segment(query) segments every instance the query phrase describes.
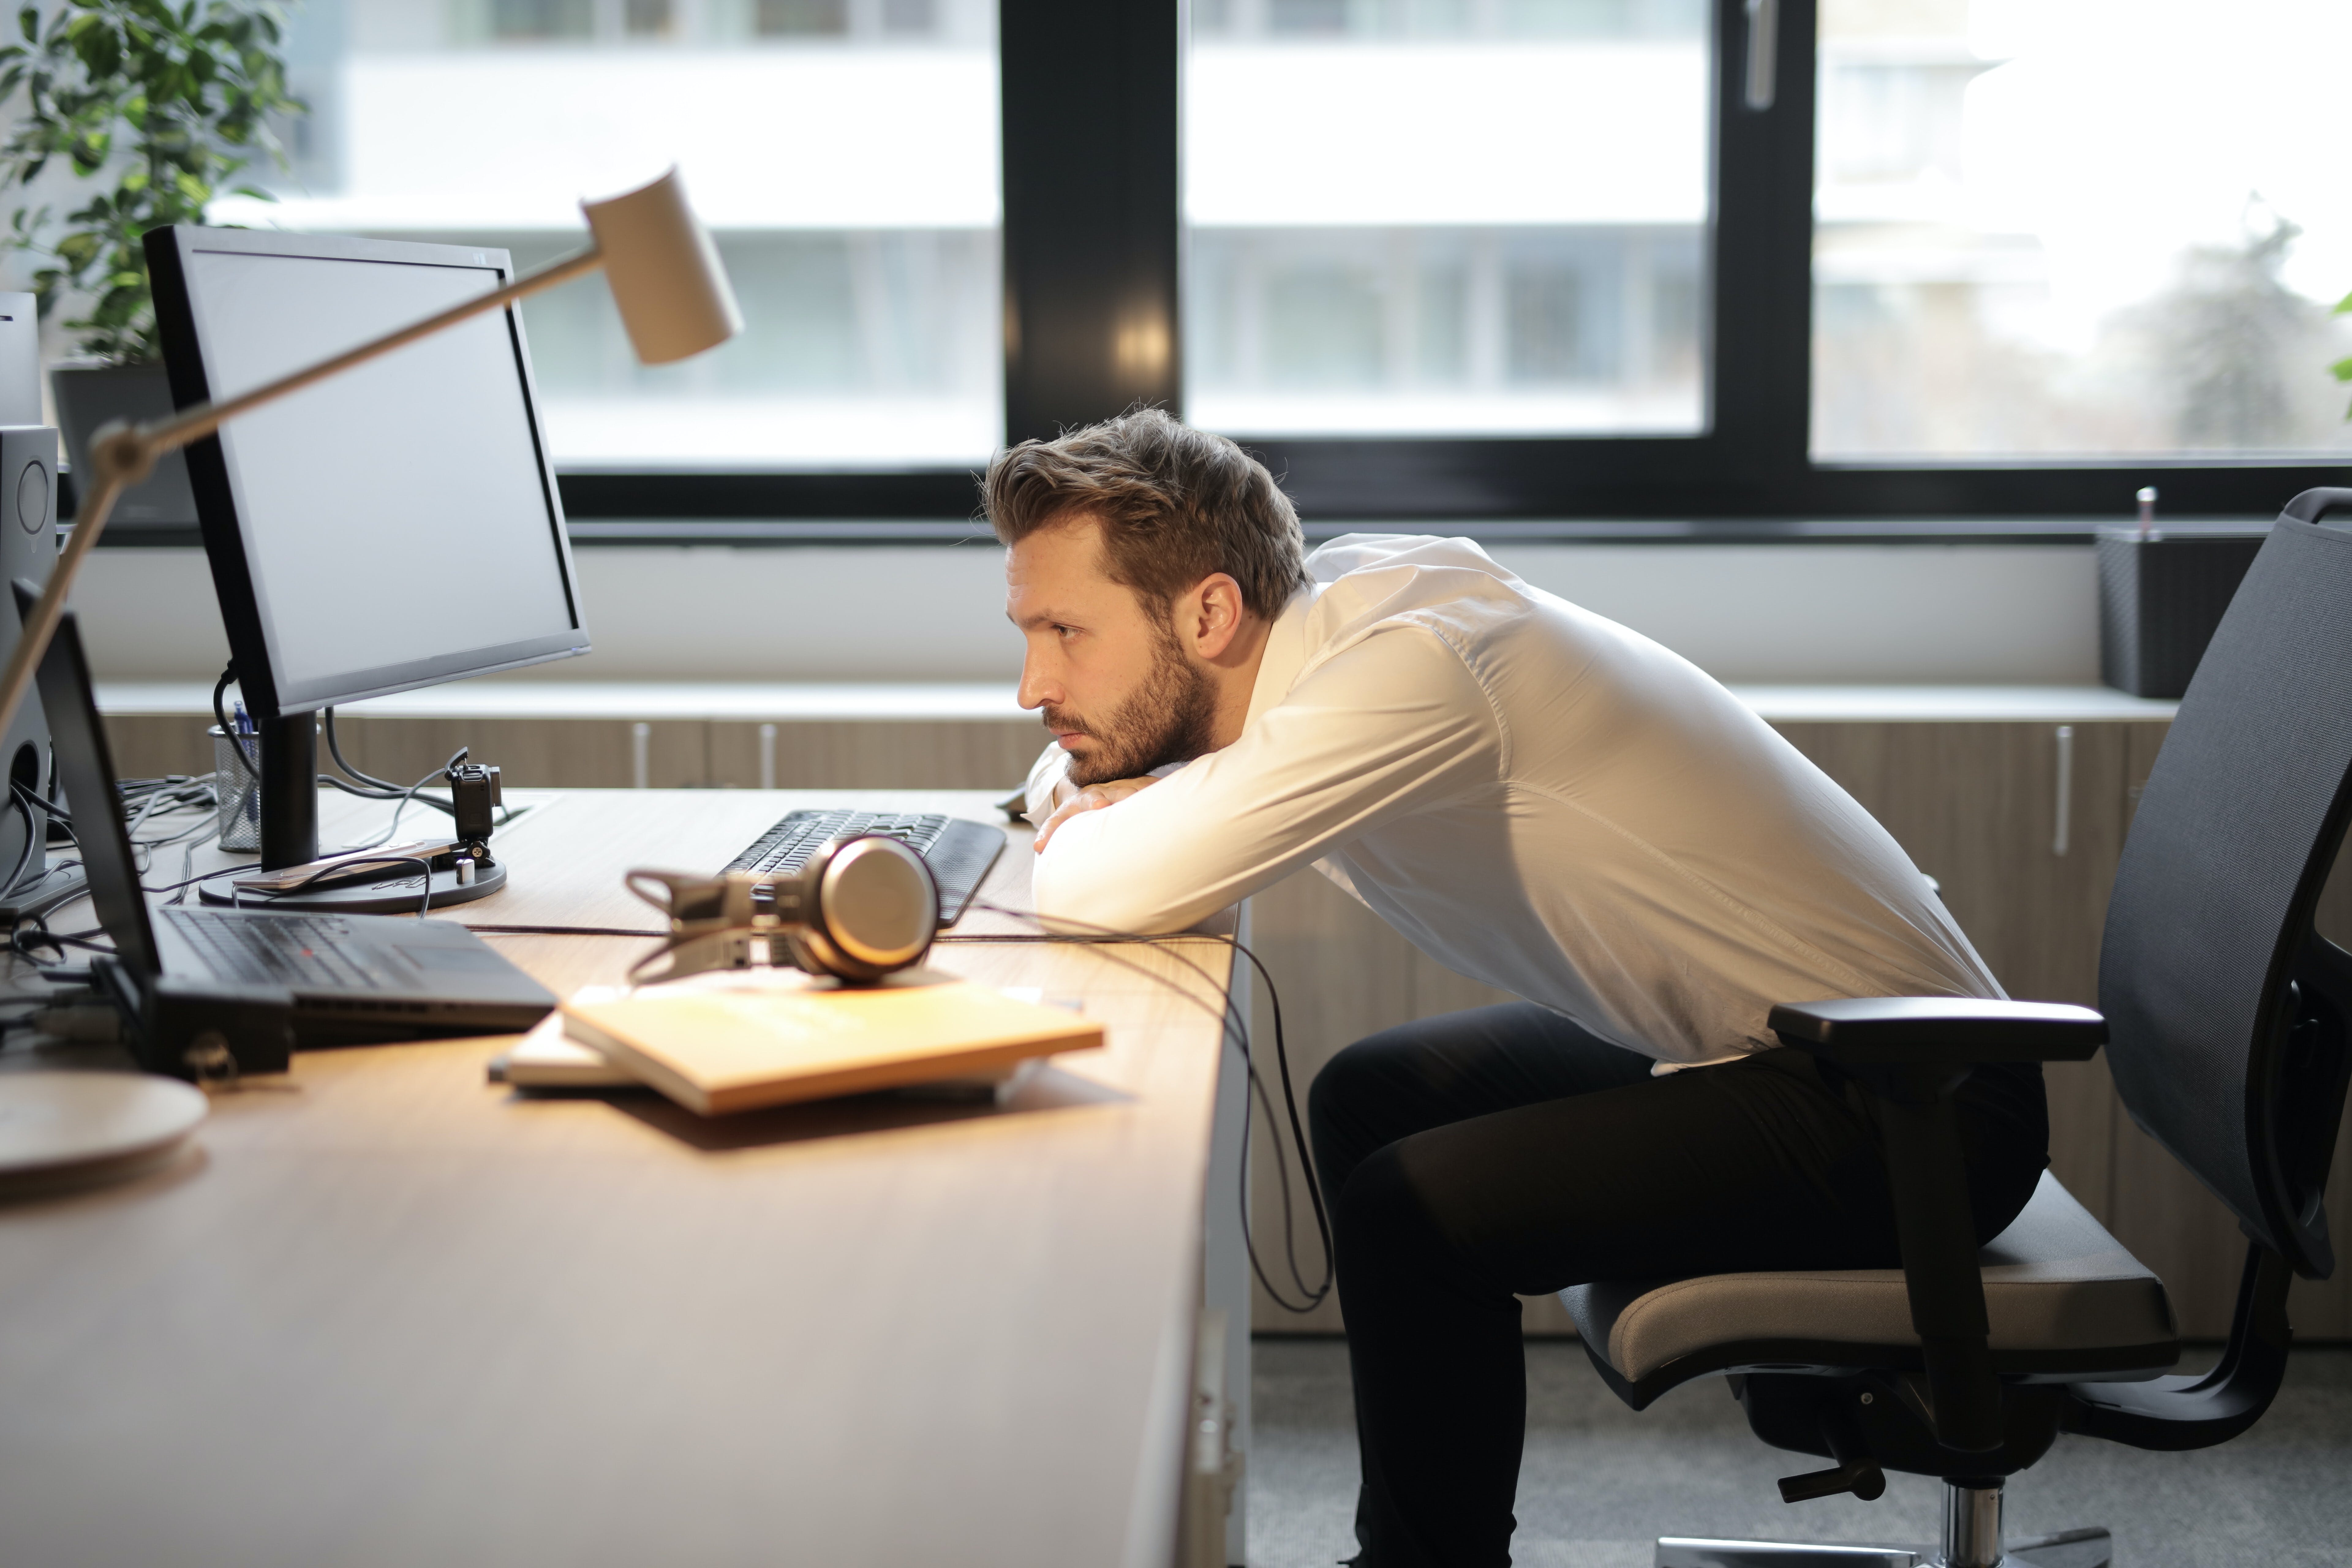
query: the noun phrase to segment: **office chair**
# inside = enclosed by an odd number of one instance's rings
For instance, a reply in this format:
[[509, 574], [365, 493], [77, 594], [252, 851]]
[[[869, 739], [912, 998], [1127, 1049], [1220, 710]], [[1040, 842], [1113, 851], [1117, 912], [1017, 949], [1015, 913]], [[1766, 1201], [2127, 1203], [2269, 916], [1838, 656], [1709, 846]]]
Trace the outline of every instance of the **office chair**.
[[[1787, 1047], [1810, 1052], [1857, 1086], [1880, 1125], [1895, 1209], [1902, 1269], [1735, 1274], [1578, 1286], [1561, 1293], [1600, 1375], [1635, 1410], [1691, 1378], [1722, 1372], [1765, 1443], [1834, 1463], [1779, 1483], [1784, 1500], [1884, 1493], [1886, 1469], [1943, 1478], [1948, 1503], [1939, 1551], [1662, 1538], [1658, 1568], [1796, 1568], [1819, 1562], [1864, 1568], [2100, 1568], [2113, 1556], [2107, 1531], [2087, 1528], [2005, 1547], [2000, 1535], [2002, 1486], [2068, 1432], [2151, 1450], [2191, 1450], [2229, 1441], [2261, 1418], [2285, 1375], [2290, 1277], [2326, 1278], [2334, 1265], [2322, 1201], [2351, 1072], [2352, 955], [2315, 933], [2313, 912], [2352, 809], [2352, 533], [2317, 525], [2328, 509], [2352, 509], [2352, 489], [2300, 494], [2273, 528], [2203, 658], [2147, 784], [2122, 855], [2102, 941], [2098, 1011], [2046, 1004], [1907, 997], [1842, 1000], [1776, 1006], [1769, 1023]], [[2179, 1350], [2163, 1287], [2046, 1173], [2022, 1214], [1981, 1250], [1975, 1246], [1950, 1094], [1976, 1063], [2087, 1059], [2102, 1044], [2131, 1117], [2228, 1206], [2251, 1241], [2226, 1352], [2210, 1374], [2163, 1376]]]

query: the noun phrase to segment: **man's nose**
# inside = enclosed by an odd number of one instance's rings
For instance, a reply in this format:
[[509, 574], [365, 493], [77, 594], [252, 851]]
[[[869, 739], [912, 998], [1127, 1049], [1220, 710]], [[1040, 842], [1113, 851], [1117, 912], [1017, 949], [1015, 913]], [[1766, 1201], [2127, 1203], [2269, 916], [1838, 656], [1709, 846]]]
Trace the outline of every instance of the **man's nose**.
[[1048, 704], [1061, 702], [1065, 695], [1057, 684], [1038, 668], [1038, 661], [1034, 655], [1025, 656], [1017, 697], [1018, 705], [1024, 710], [1034, 710]]

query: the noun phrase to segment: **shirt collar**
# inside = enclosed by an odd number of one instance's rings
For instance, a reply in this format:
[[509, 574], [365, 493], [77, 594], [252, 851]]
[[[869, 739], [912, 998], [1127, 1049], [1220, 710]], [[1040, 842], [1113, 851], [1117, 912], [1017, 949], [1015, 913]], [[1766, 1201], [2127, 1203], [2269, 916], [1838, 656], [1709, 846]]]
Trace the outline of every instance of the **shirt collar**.
[[1263, 713], [1285, 700], [1299, 676], [1308, 652], [1307, 622], [1317, 600], [1314, 589], [1303, 586], [1296, 592], [1271, 626], [1256, 675], [1244, 728], [1255, 723]]

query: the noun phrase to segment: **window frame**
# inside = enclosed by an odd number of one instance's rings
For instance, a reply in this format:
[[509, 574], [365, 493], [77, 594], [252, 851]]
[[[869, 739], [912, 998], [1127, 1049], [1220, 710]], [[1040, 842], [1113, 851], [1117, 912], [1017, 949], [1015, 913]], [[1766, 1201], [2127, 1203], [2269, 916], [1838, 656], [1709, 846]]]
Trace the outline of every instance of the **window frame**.
[[[2352, 464], [2141, 456], [2094, 460], [1814, 461], [1810, 451], [1812, 205], [1817, 68], [1815, 0], [1712, 0], [1714, 216], [1702, 347], [1709, 361], [1707, 430], [1693, 437], [1284, 439], [1235, 434], [1279, 476], [1317, 536], [1360, 524], [1440, 524], [1477, 536], [1601, 541], [2085, 541], [2098, 523], [2126, 520], [2138, 486], [2159, 484], [2167, 517], [2268, 518], [2302, 489], [2347, 482]], [[1180, 122], [1185, 0], [999, 0], [1005, 439], [1010, 443], [1109, 416], [1141, 402], [1182, 411]], [[582, 542], [903, 542], [973, 537], [978, 474], [948, 466], [899, 471], [570, 473], [559, 476], [564, 507]], [[1777, 19], [1770, 106], [1745, 101], [1751, 15]], [[194, 536], [123, 531], [121, 542], [191, 542]]]

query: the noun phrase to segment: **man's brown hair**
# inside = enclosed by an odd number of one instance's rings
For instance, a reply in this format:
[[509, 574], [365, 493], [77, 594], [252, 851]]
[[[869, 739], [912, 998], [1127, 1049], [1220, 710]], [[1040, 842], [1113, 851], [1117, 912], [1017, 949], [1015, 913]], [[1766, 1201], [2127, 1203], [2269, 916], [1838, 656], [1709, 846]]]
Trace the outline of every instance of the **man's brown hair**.
[[1145, 408], [1045, 441], [1032, 439], [1008, 449], [992, 460], [983, 483], [984, 510], [998, 538], [1009, 546], [1045, 527], [1086, 517], [1100, 518], [1107, 575], [1162, 607], [1208, 576], [1222, 572], [1234, 578], [1249, 612], [1272, 620], [1306, 580], [1303, 535], [1294, 509], [1265, 468], [1229, 438], [1191, 428], [1160, 409]]

